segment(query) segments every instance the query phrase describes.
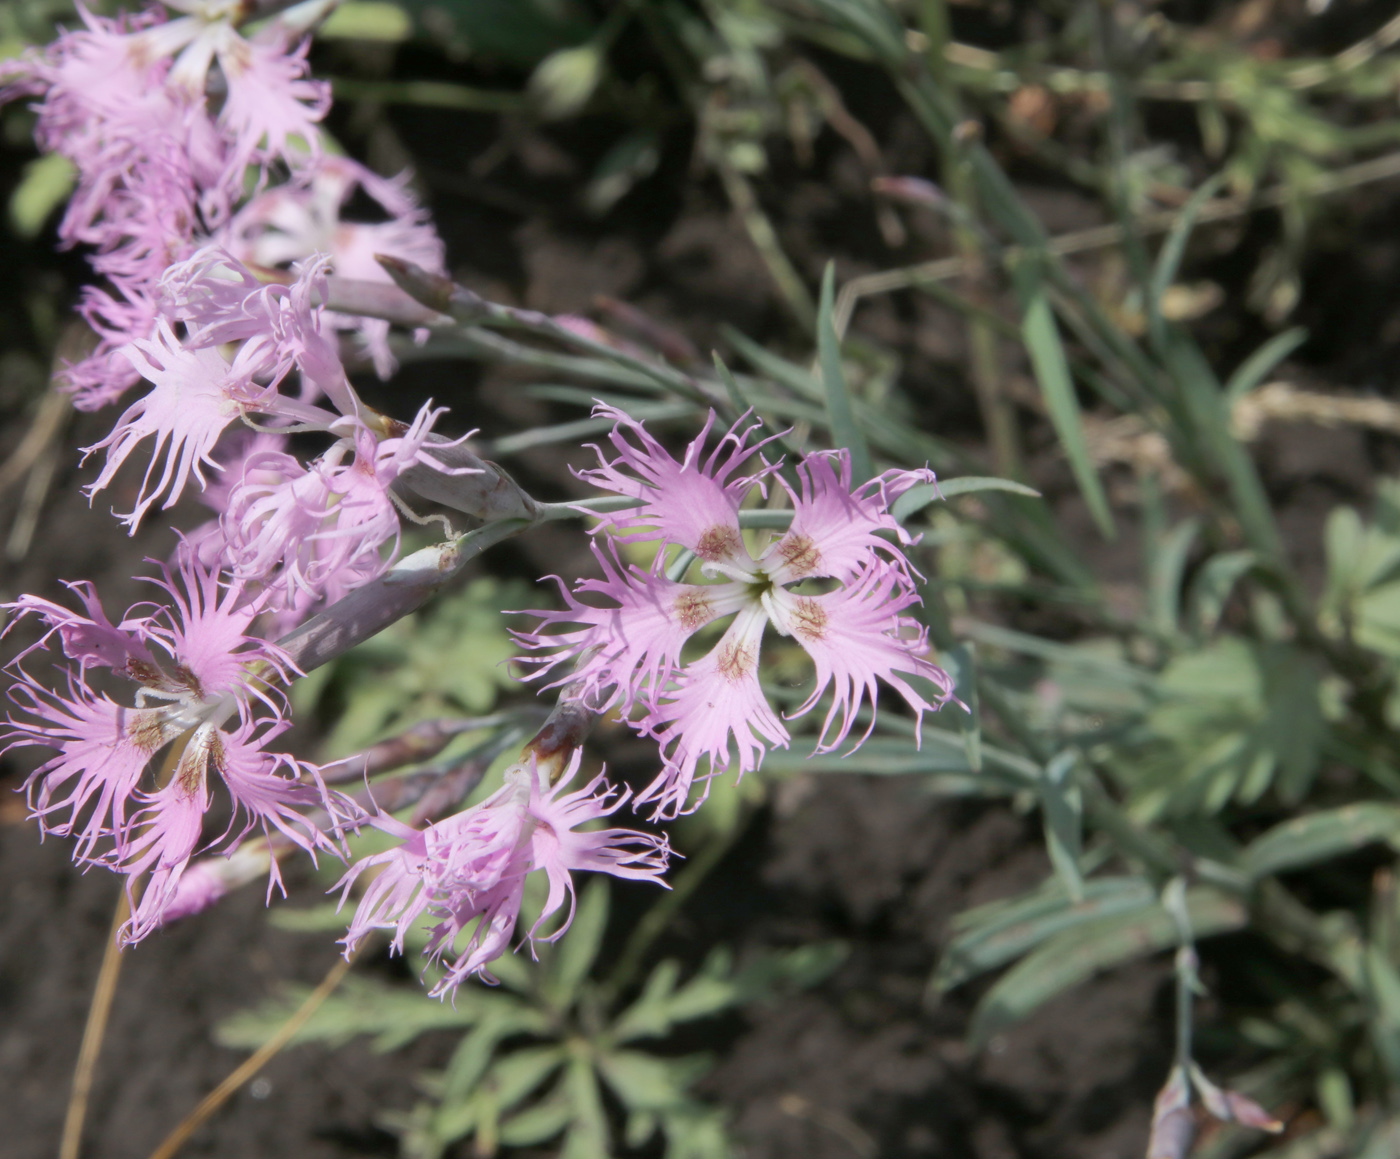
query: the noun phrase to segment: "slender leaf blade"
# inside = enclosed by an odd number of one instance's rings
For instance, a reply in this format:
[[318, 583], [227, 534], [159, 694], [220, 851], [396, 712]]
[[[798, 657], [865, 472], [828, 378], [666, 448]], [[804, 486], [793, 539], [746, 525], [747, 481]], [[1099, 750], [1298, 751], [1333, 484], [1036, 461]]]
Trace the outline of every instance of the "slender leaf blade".
[[1014, 269], [1013, 276], [1022, 310], [1022, 336], [1050, 417], [1080, 490], [1096, 523], [1105, 537], [1112, 538], [1116, 533], [1105, 491], [1090, 456], [1079, 404], [1074, 388], [1068, 362], [1038, 265], [1022, 260]]
[[[1180, 933], [1170, 914], [1159, 906], [1152, 909], [1106, 918], [1091, 926], [1072, 929], [1048, 941], [1013, 967], [987, 992], [975, 1011], [968, 1038], [974, 1049], [980, 1049], [994, 1035], [1022, 1020], [1051, 998], [1109, 968], [1176, 945]], [[1198, 888], [1187, 895], [1187, 910], [1194, 937], [1201, 938], [1242, 928], [1248, 921], [1248, 911], [1242, 901], [1208, 888]]]
[[833, 444], [848, 449], [851, 461], [853, 483], [858, 485], [870, 479], [874, 472], [864, 433], [856, 422], [841, 360], [841, 353], [833, 322], [834, 284], [834, 263], [829, 262], [823, 274], [818, 322], [818, 344], [819, 362], [826, 393], [826, 402]]

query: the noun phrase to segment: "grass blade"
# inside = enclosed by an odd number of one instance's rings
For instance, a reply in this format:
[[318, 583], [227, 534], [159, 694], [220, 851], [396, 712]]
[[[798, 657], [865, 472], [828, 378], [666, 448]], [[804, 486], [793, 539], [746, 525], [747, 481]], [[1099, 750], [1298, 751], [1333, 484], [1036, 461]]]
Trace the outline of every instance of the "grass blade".
[[1225, 390], [1228, 401], [1232, 403], [1244, 397], [1262, 382], [1265, 377], [1285, 358], [1305, 342], [1310, 335], [1303, 327], [1294, 327], [1271, 338], [1262, 344], [1238, 366], [1226, 383]]
[[818, 349], [821, 372], [824, 383], [833, 444], [849, 449], [854, 484], [858, 485], [871, 478], [874, 472], [865, 436], [856, 423], [841, 361], [840, 346], [836, 336], [833, 319], [834, 285], [834, 264], [829, 262], [823, 275], [818, 322]]
[[1116, 533], [1105, 492], [1089, 454], [1081, 413], [1063, 346], [1044, 285], [1041, 270], [1033, 262], [1023, 261], [1014, 268], [1013, 276], [1023, 313], [1022, 335], [1051, 420], [1081, 492], [1097, 525], [1106, 538], [1113, 538]]

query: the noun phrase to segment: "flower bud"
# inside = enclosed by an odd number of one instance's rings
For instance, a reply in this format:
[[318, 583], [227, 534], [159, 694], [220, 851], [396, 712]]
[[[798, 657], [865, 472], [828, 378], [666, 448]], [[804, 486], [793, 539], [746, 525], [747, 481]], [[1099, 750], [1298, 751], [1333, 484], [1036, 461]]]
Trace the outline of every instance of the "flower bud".
[[548, 56], [538, 65], [529, 82], [530, 92], [541, 115], [547, 119], [562, 119], [580, 112], [590, 99], [600, 79], [603, 65], [602, 54], [596, 46], [588, 44], [559, 50]]

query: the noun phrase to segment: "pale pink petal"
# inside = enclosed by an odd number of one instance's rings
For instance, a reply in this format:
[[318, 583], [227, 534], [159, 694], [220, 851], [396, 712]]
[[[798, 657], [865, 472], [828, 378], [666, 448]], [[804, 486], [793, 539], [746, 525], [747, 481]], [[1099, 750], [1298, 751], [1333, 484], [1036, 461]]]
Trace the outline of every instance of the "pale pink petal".
[[[218, 750], [209, 761], [219, 774], [235, 806], [235, 816], [224, 839], [233, 834], [226, 847], [232, 849], [255, 827], [268, 837], [273, 829], [315, 858], [316, 851], [335, 851], [335, 843], [326, 830], [338, 831], [342, 822], [355, 822], [362, 814], [344, 795], [330, 793], [316, 775], [310, 783], [302, 779], [303, 766], [285, 753], [266, 753], [265, 746], [289, 727], [287, 722], [256, 723], [246, 720], [233, 730], [220, 732]], [[311, 820], [316, 811], [322, 811], [330, 817], [324, 826]], [[280, 886], [275, 858], [271, 867], [275, 882]]]
[[57, 755], [40, 766], [26, 781], [30, 807], [45, 833], [76, 838], [74, 861], [92, 863], [109, 855], [98, 851], [98, 846], [110, 840], [119, 850], [131, 836], [133, 821], [127, 814], [128, 804], [151, 757], [183, 730], [170, 724], [162, 709], [127, 709], [91, 691], [81, 680], [70, 677], [68, 697], [62, 696], [41, 686], [20, 669], [16, 671], [18, 680], [9, 695], [24, 716], [8, 718], [4, 749], [35, 746], [57, 750]]
[[[121, 519], [134, 533], [145, 511], [164, 494], [167, 509], [178, 500], [191, 474], [204, 486], [203, 466], [218, 467], [211, 453], [224, 429], [237, 418], [243, 405], [256, 404], [260, 392], [243, 366], [231, 364], [216, 349], [186, 350], [165, 322], [159, 322], [155, 339], [130, 343], [126, 355], [154, 389], [126, 410], [109, 436], [84, 450], [89, 454], [99, 449], [105, 451], [105, 464], [97, 480], [85, 490], [91, 496], [109, 485], [119, 468], [148, 436], [155, 440], [135, 509]], [[160, 477], [152, 483], [152, 474], [163, 459]]]
[[232, 692], [245, 699], [249, 694], [249, 670], [253, 664], [267, 669], [265, 676], [288, 680], [295, 670], [277, 645], [247, 633], [262, 606], [262, 599], [250, 597], [241, 582], [221, 584], [216, 570], [201, 565], [191, 552], [182, 554], [175, 577], [162, 565], [162, 577], [149, 580], [167, 593], [172, 604], [160, 608], [169, 624], [166, 632], [177, 667], [177, 680], [196, 701], [209, 701]]
[[575, 893], [571, 875], [573, 871], [603, 872], [619, 878], [648, 881], [665, 886], [662, 876], [668, 867], [670, 849], [665, 837], [624, 829], [581, 829], [586, 824], [617, 812], [631, 796], [630, 790], [610, 787], [601, 773], [575, 792], [563, 792], [578, 773], [583, 751], [577, 748], [562, 776], [552, 787], [542, 786], [539, 774], [534, 779], [530, 811], [538, 822], [530, 837], [534, 867], [547, 873], [548, 891], [541, 914], [530, 932], [531, 939], [539, 938], [538, 931], [569, 899], [569, 912], [563, 922], [543, 940], [552, 942], [563, 935], [573, 920]]
[[897, 496], [916, 483], [935, 481], [932, 471], [892, 471], [853, 490], [849, 451], [843, 450], [810, 454], [795, 468], [801, 484], [800, 494], [789, 491], [795, 511], [790, 529], [767, 549], [761, 561], [773, 582], [786, 585], [812, 576], [849, 580], [878, 553], [903, 561], [893, 541], [908, 543], [909, 538], [887, 509]]
[[[567, 607], [561, 611], [531, 611], [542, 620], [533, 631], [514, 634], [518, 643], [533, 651], [548, 651], [547, 655], [525, 658], [521, 662], [539, 666], [533, 676], [543, 676], [562, 663], [574, 664], [546, 687], [582, 682], [588, 703], [601, 713], [615, 708], [626, 717], [640, 698], [650, 699], [670, 680], [680, 661], [681, 648], [695, 631], [749, 603], [746, 584], [730, 583], [707, 585], [680, 584], [633, 566], [624, 567], [611, 542], [605, 552], [595, 541], [591, 547], [603, 570], [604, 579], [580, 579], [576, 590], [597, 594], [614, 601], [613, 606], [593, 606], [576, 599], [555, 576]], [[545, 630], [569, 623], [580, 628], [558, 632]]]
[[677, 676], [675, 689], [649, 714], [643, 725], [660, 741], [667, 767], [638, 795], [637, 805], [654, 802], [656, 817], [671, 817], [698, 807], [705, 796], [690, 804], [689, 800], [701, 758], [709, 758], [709, 770], [701, 780], [705, 781], [731, 763], [731, 748], [737, 751], [739, 775], [759, 768], [768, 746], [787, 747], [789, 734], [767, 700], [758, 679], [758, 660], [766, 617], [760, 608], [742, 610], [710, 653], [690, 664]]
[[727, 432], [706, 458], [703, 449], [716, 416], [711, 412], [701, 432], [688, 446], [683, 460], [677, 461], [638, 422], [618, 409], [599, 404], [593, 414], [613, 420], [617, 424], [609, 437], [619, 456], [610, 462], [597, 447], [600, 467], [579, 472], [580, 478], [601, 489], [642, 500], [640, 507], [601, 516], [602, 526], [612, 528], [623, 541], [657, 539], [689, 548], [704, 562], [750, 574], [754, 565], [743, 543], [738, 520], [739, 503], [773, 469], [760, 458], [752, 475], [736, 476], [735, 471], [755, 457], [767, 440], [749, 446], [749, 439], [761, 425], [756, 420], [745, 427], [743, 419]]
[[318, 122], [324, 118], [332, 99], [328, 82], [310, 79], [306, 56], [309, 39], [290, 49], [285, 38], [274, 31], [265, 38], [246, 40], [229, 29], [217, 45], [218, 58], [229, 89], [219, 116], [220, 123], [233, 137], [234, 168], [250, 163], [277, 160], [294, 167], [320, 152]]
[[[769, 596], [775, 627], [796, 639], [811, 656], [816, 667], [816, 686], [809, 699], [791, 715], [799, 716], [811, 710], [831, 687], [835, 697], [823, 723], [817, 752], [831, 751], [846, 739], [866, 698], [874, 710], [878, 695], [878, 681], [882, 680], [899, 692], [921, 723], [924, 711], [934, 711], [952, 698], [953, 688], [949, 674], [923, 657], [927, 647], [924, 630], [900, 611], [919, 601], [896, 565], [878, 560], [848, 586], [825, 595], [807, 596], [776, 588]], [[927, 698], [905, 679], [906, 674], [922, 677], [934, 686], [932, 699]], [[875, 718], [872, 710], [871, 722], [858, 747], [874, 728]]]
[[216, 757], [220, 733], [206, 725], [191, 738], [167, 785], [146, 797], [146, 804], [132, 822], [139, 831], [120, 855], [120, 868], [128, 877], [128, 891], [133, 891], [138, 876], [149, 873], [138, 904], [134, 904], [131, 917], [118, 933], [118, 943], [124, 945], [139, 941], [161, 925], [166, 907], [175, 897], [181, 876], [198, 846], [209, 801], [207, 770], [211, 757]]
[[466, 945], [456, 952], [456, 958], [448, 964], [442, 976], [429, 992], [430, 997], [445, 998], [455, 993], [456, 989], [473, 975], [488, 983], [497, 981], [489, 971], [489, 965], [508, 950], [521, 908], [526, 874], [522, 872], [503, 879], [493, 886], [478, 892], [459, 894], [447, 920], [435, 930], [427, 951], [436, 958], [445, 954], [468, 927], [472, 931]]
[[90, 666], [107, 667], [132, 679], [141, 680], [158, 665], [147, 645], [146, 621], [129, 619], [120, 626], [113, 626], [106, 616], [94, 586], [85, 580], [65, 584], [80, 598], [88, 614], [83, 615], [47, 600], [29, 595], [21, 595], [18, 600], [0, 607], [17, 613], [0, 631], [1, 639], [26, 615], [38, 615], [49, 628], [40, 640], [24, 650], [12, 663], [18, 663], [33, 651], [45, 647], [52, 632], [59, 632], [65, 655], [79, 663], [80, 672]]

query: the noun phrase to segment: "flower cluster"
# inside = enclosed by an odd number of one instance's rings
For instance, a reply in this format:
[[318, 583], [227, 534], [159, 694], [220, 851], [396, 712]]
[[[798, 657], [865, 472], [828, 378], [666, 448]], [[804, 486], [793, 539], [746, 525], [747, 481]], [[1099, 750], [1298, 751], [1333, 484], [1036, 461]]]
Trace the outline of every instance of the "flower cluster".
[[[910, 540], [888, 511], [891, 504], [912, 485], [935, 481], [931, 471], [893, 471], [853, 487], [849, 454], [843, 450], [810, 454], [795, 466], [795, 488], [761, 453], [766, 442], [751, 442], [759, 424], [739, 421], [706, 457], [704, 451], [714, 414], [678, 462], [635, 419], [602, 405], [595, 411], [614, 420], [615, 459], [596, 449], [601, 465], [580, 475], [600, 489], [636, 500], [637, 506], [603, 517], [598, 530], [613, 533], [592, 546], [605, 578], [581, 580], [575, 592], [601, 595], [611, 603], [586, 603], [559, 581], [566, 609], [531, 613], [542, 618], [536, 630], [517, 634], [541, 675], [567, 663], [568, 669], [555, 683], [581, 683], [598, 711], [616, 710], [661, 744], [665, 767], [637, 798], [665, 818], [694, 807], [692, 791], [703, 758], [712, 775], [736, 758], [740, 774], [758, 768], [769, 746], [787, 746], [790, 736], [759, 682], [759, 661], [766, 627], [795, 640], [815, 663], [816, 687], [792, 716], [804, 715], [833, 692], [816, 751], [831, 751], [846, 741], [867, 698], [873, 709], [881, 680], [895, 689], [920, 719], [953, 695], [948, 674], [925, 658], [927, 633], [904, 611], [918, 601], [911, 568], [900, 548]], [[774, 481], [785, 490], [794, 510], [789, 529], [755, 552], [746, 542], [739, 513], [748, 496]], [[663, 567], [672, 546], [693, 553], [706, 583], [681, 583], [668, 578]], [[656, 540], [655, 562], [649, 570], [621, 563], [615, 544]], [[731, 622], [709, 650], [690, 660], [683, 655], [692, 636], [727, 616]]]
[[[10, 666], [15, 679], [6, 745], [56, 750], [28, 781], [31, 805], [46, 832], [74, 838], [77, 862], [100, 864], [146, 883], [122, 938], [136, 941], [185, 904], [182, 876], [201, 840], [213, 785], [222, 784], [242, 820], [207, 844], [228, 854], [253, 827], [276, 832], [308, 852], [331, 849], [360, 812], [324, 788], [313, 771], [267, 746], [288, 727], [285, 700], [273, 689], [295, 675], [288, 657], [269, 642], [311, 612], [376, 578], [393, 562], [400, 540], [400, 502], [391, 489], [410, 468], [464, 474], [424, 450], [455, 446], [432, 430], [443, 411], [427, 405], [409, 425], [390, 420], [362, 404], [341, 361], [339, 332], [351, 331], [381, 374], [392, 372], [387, 323], [327, 312], [328, 276], [388, 282], [372, 255], [383, 251], [440, 271], [443, 246], [402, 180], [387, 180], [323, 149], [319, 124], [329, 105], [329, 87], [307, 75], [305, 31], [332, 7], [323, 0], [284, 9], [251, 38], [237, 30], [259, 5], [225, 0], [177, 0], [136, 17], [101, 18], [80, 8], [81, 27], [61, 33], [51, 45], [0, 65], [0, 99], [35, 98], [38, 143], [72, 161], [77, 185], [59, 231], [65, 244], [86, 246], [99, 283], [87, 288], [80, 310], [99, 339], [92, 355], [66, 370], [66, 386], [80, 407], [95, 410], [143, 387], [88, 454], [102, 457], [89, 496], [101, 494], [134, 465], [141, 474], [133, 507], [119, 516], [133, 533], [154, 507], [169, 508], [194, 488], [217, 513], [153, 579], [160, 597], [112, 625], [90, 583], [70, 585], [85, 611], [26, 596], [8, 606], [12, 621], [40, 620], [43, 637]], [[68, 670], [55, 689], [40, 680], [25, 659], [59, 641]], [[378, 203], [387, 219], [373, 226], [339, 220], [342, 207], [358, 191]], [[330, 446], [308, 463], [290, 453], [290, 433], [327, 434]], [[89, 678], [106, 668], [134, 686], [129, 700]], [[234, 437], [234, 426], [259, 428], [254, 437]]]
[[[69, 584], [82, 610], [28, 595], [1, 608], [38, 637], [10, 666], [14, 705], [0, 744], [52, 751], [25, 784], [43, 832], [72, 839], [76, 861], [126, 874], [133, 912], [120, 937], [133, 942], [266, 870], [279, 886], [278, 856], [290, 849], [347, 856], [346, 832], [369, 823], [399, 839], [393, 848], [354, 863], [342, 882], [364, 890], [344, 943], [350, 953], [371, 930], [389, 929], [400, 952], [410, 926], [432, 921], [429, 957], [444, 968], [433, 992], [446, 996], [509, 948], [530, 873], [545, 874], [548, 897], [526, 941], [557, 939], [572, 919], [574, 870], [659, 882], [670, 854], [666, 839], [629, 829], [591, 828], [632, 798], [599, 776], [569, 791], [582, 762], [580, 718], [615, 709], [659, 743], [663, 769], [636, 799], [669, 818], [694, 805], [694, 787], [735, 760], [742, 774], [791, 738], [760, 680], [760, 651], [768, 626], [802, 646], [815, 664], [815, 686], [794, 717], [830, 699], [816, 748], [831, 751], [846, 743], [883, 681], [920, 717], [952, 696], [948, 675], [927, 659], [905, 533], [889, 512], [893, 500], [932, 473], [900, 470], [857, 483], [846, 451], [812, 453], [785, 472], [743, 419], [706, 453], [714, 415], [679, 462], [626, 413], [603, 406], [616, 455], [581, 477], [632, 505], [603, 518], [592, 545], [605, 577], [564, 588], [566, 606], [520, 637], [540, 671], [573, 688], [499, 790], [481, 803], [418, 829], [377, 808], [368, 786], [355, 798], [329, 789], [329, 775], [273, 747], [289, 726], [283, 687], [299, 674], [286, 635], [318, 608], [327, 612], [297, 636], [392, 622], [397, 575], [380, 579], [398, 555], [405, 490], [504, 526], [529, 524], [543, 509], [498, 470], [434, 429], [445, 411], [426, 404], [411, 422], [393, 421], [362, 402], [340, 356], [344, 343], [386, 377], [394, 368], [388, 322], [345, 312], [391, 286], [376, 256], [444, 283], [442, 244], [403, 180], [386, 180], [322, 147], [328, 89], [308, 76], [304, 32], [334, 5], [316, 0], [284, 9], [250, 39], [237, 29], [258, 0], [167, 0], [166, 9], [111, 21], [82, 11], [82, 27], [0, 70], [0, 98], [35, 97], [41, 144], [73, 161], [78, 185], [60, 230], [65, 243], [87, 245], [100, 284], [89, 288], [81, 310], [99, 338], [94, 354], [66, 371], [76, 404], [94, 410], [136, 389], [106, 436], [84, 450], [100, 459], [90, 498], [137, 472], [128, 529], [197, 491], [214, 513], [150, 579], [158, 596], [112, 624], [91, 584]], [[746, 538], [739, 513], [752, 495], [779, 487], [791, 503], [791, 524], [765, 544]], [[698, 559], [702, 583], [669, 578], [662, 564], [676, 548]], [[656, 540], [652, 569], [623, 565], [618, 545]], [[211, 837], [205, 827], [219, 785], [231, 803], [233, 821]], [[341, 218], [351, 199], [376, 202], [385, 219], [370, 225]], [[57, 682], [35, 675], [36, 657], [62, 653]], [[320, 455], [303, 461], [290, 438], [322, 434]], [[727, 617], [729, 625], [704, 649], [700, 634]], [[549, 326], [552, 338], [579, 331], [567, 318]], [[191, 863], [201, 847], [226, 860]], [[418, 323], [433, 313], [383, 312]], [[445, 561], [458, 541], [428, 551]]]
[[[78, 185], [59, 231], [65, 243], [87, 245], [101, 284], [87, 288], [82, 312], [100, 339], [94, 354], [66, 371], [77, 405], [97, 409], [144, 381], [147, 390], [121, 414], [109, 435], [86, 450], [104, 456], [89, 496], [103, 492], [138, 451], [149, 455], [134, 508], [120, 517], [133, 531], [155, 503], [169, 508], [195, 482], [224, 518], [194, 536], [202, 562], [267, 591], [284, 627], [320, 599], [340, 596], [384, 570], [398, 544], [399, 517], [390, 489], [403, 471], [418, 463], [445, 470], [422, 451], [441, 412], [427, 408], [407, 427], [364, 407], [341, 364], [337, 334], [352, 329], [382, 376], [393, 371], [386, 322], [326, 312], [327, 275], [387, 282], [373, 255], [384, 252], [441, 271], [443, 246], [402, 180], [387, 180], [323, 149], [319, 124], [329, 106], [329, 86], [308, 76], [304, 31], [332, 7], [320, 0], [287, 8], [249, 39], [236, 28], [259, 6], [222, 0], [182, 0], [136, 18], [103, 19], [82, 10], [83, 27], [62, 33], [49, 47], [0, 66], [0, 99], [37, 96], [39, 144], [73, 161]], [[310, 465], [298, 462], [277, 433], [310, 429], [331, 435], [331, 448]], [[359, 190], [379, 204], [387, 220], [371, 225], [340, 221], [340, 209]], [[242, 419], [271, 432], [267, 439], [216, 448], [228, 427]], [[223, 473], [231, 484], [210, 489], [206, 471]]]
[[[148, 336], [161, 312], [156, 286], [167, 267], [198, 249], [201, 237], [226, 224], [242, 195], [250, 170], [260, 187], [279, 166], [299, 174], [320, 157], [318, 125], [331, 103], [328, 85], [308, 78], [304, 45], [292, 47], [305, 6], [283, 13], [252, 40], [242, 37], [234, 26], [249, 6], [224, 0], [182, 0], [167, 6], [186, 13], [173, 19], [157, 8], [133, 18], [104, 19], [79, 8], [84, 27], [62, 33], [49, 47], [0, 66], [1, 98], [41, 96], [36, 137], [41, 146], [73, 162], [78, 183], [59, 231], [64, 243], [91, 246], [93, 266], [107, 284], [87, 290], [81, 311], [101, 339], [94, 354], [69, 372], [78, 405], [97, 408], [135, 384], [137, 377], [117, 352], [130, 340]], [[223, 94], [217, 105], [209, 98], [214, 65]]]

